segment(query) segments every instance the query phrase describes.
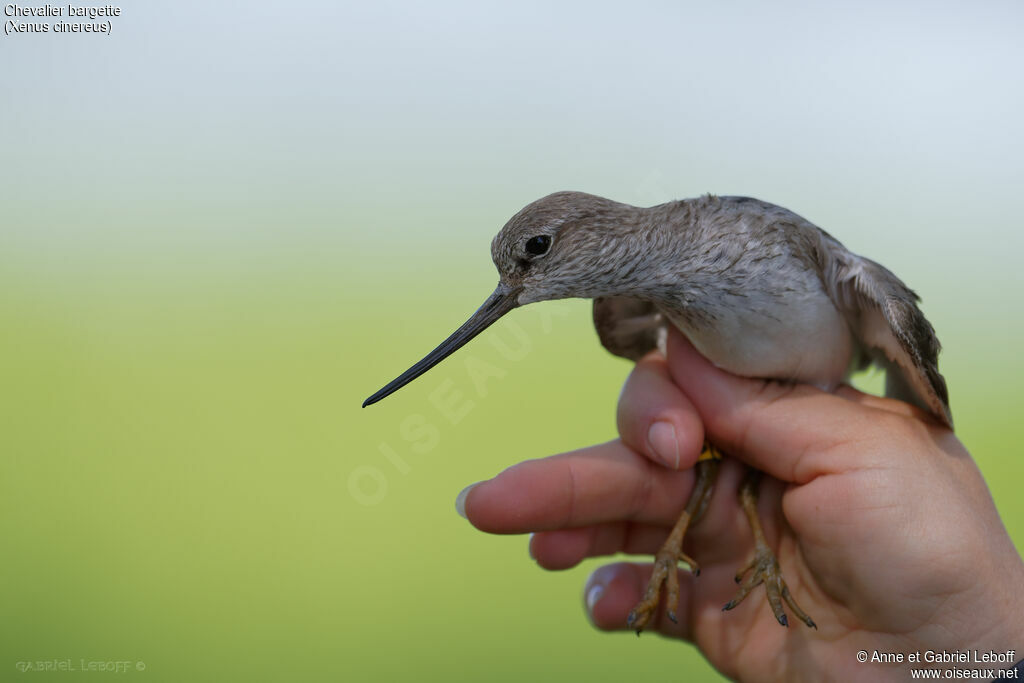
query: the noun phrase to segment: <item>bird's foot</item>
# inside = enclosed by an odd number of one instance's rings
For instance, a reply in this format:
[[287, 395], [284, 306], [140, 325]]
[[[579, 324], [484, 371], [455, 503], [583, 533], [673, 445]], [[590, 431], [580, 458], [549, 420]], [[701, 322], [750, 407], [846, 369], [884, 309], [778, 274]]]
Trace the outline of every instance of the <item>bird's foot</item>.
[[677, 624], [678, 597], [679, 593], [678, 562], [685, 561], [695, 576], [700, 574], [699, 564], [682, 551], [683, 539], [690, 524], [700, 518], [709, 502], [721, 456], [714, 448], [707, 444], [696, 466], [697, 480], [688, 502], [666, 541], [656, 555], [652, 574], [643, 598], [628, 615], [627, 626], [639, 633], [647, 626], [657, 613], [662, 584], [666, 586], [667, 617]]
[[741, 603], [752, 590], [763, 583], [765, 586], [769, 603], [776, 619], [783, 626], [788, 626], [788, 619], [783, 609], [783, 601], [788, 605], [794, 615], [809, 627], [817, 629], [816, 624], [799, 606], [791, 594], [783, 577], [776, 557], [767, 545], [756, 544], [754, 559], [736, 573], [735, 581], [741, 585], [735, 596], [723, 607], [723, 611], [729, 611]]
[[678, 595], [679, 593], [678, 564], [680, 560], [686, 562], [695, 576], [700, 574], [699, 565], [675, 545], [681, 545], [682, 534], [678, 544], [672, 543], [672, 536], [662, 547], [656, 555], [652, 574], [643, 598], [630, 612], [627, 619], [627, 626], [639, 634], [657, 613], [662, 584], [666, 586], [667, 617], [677, 624]]

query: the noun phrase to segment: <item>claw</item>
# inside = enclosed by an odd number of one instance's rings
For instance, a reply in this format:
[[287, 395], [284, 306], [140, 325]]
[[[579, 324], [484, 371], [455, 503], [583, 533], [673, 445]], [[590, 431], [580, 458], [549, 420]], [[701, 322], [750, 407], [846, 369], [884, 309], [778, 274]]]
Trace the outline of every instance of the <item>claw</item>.
[[816, 624], [799, 606], [792, 597], [787, 585], [782, 580], [782, 588], [781, 593], [782, 597], [793, 611], [795, 615], [809, 627], [817, 630]]
[[755, 557], [749, 562], [738, 570], [735, 575], [734, 578], [735, 583], [740, 584], [747, 572], [754, 568], [757, 563], [757, 558], [755, 554]]
[[678, 559], [686, 563], [689, 567], [691, 572], [695, 576], [699, 576], [700, 572], [700, 566], [697, 561], [692, 558], [684, 553], [680, 552], [678, 555]]
[[[631, 611], [627, 618], [627, 627], [636, 631], [637, 635], [645, 628], [651, 619], [653, 611], [648, 609], [644, 609], [639, 606]], [[658, 605], [655, 602], [655, 607]]]

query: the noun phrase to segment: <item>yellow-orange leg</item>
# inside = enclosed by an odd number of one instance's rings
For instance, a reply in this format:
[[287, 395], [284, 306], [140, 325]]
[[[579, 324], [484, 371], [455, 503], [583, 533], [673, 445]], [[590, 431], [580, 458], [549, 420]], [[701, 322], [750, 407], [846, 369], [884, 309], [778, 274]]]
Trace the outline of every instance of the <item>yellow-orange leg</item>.
[[638, 635], [656, 614], [662, 585], [666, 585], [667, 595], [668, 616], [673, 622], [677, 622], [677, 616], [679, 585], [677, 571], [679, 560], [685, 561], [696, 576], [700, 573], [699, 565], [682, 551], [683, 540], [690, 524], [697, 522], [707, 509], [722, 456], [713, 446], [706, 442], [695, 468], [697, 477], [694, 488], [684, 509], [669, 536], [655, 557], [654, 568], [643, 599], [633, 608], [627, 619], [627, 626], [636, 630]]
[[[745, 476], [741, 485], [739, 495], [742, 506], [750, 524], [754, 540], [754, 555], [750, 562], [738, 571], [735, 577], [735, 582], [741, 584], [736, 596], [723, 607], [723, 611], [728, 611], [740, 604], [750, 592], [764, 582], [769, 603], [776, 619], [783, 626], [788, 626], [788, 620], [782, 606], [784, 600], [796, 617], [805, 623], [808, 627], [817, 628], [815, 622], [800, 608], [791, 594], [783, 578], [776, 556], [767, 544], [757, 512], [757, 505], [761, 472], [750, 468]], [[743, 578], [749, 572], [747, 579]]]

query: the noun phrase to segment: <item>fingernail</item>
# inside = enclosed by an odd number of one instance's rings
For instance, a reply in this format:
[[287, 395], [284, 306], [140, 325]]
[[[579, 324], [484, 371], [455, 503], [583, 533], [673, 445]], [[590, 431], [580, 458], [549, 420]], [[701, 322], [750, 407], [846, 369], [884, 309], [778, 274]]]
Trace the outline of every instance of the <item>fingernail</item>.
[[671, 423], [664, 421], [657, 421], [651, 425], [647, 436], [649, 444], [654, 456], [665, 466], [674, 469], [678, 469], [680, 460], [679, 447], [675, 429]]
[[468, 519], [465, 509], [466, 498], [467, 498], [471, 490], [481, 482], [476, 482], [469, 485], [462, 490], [457, 496], [455, 503], [455, 507], [458, 514], [465, 519]]
[[612, 565], [607, 565], [598, 568], [589, 576], [584, 589], [584, 599], [587, 615], [591, 622], [596, 624], [593, 614], [597, 604], [603, 597], [606, 593], [608, 587], [617, 574], [616, 566]]
[[594, 584], [596, 585], [590, 586], [586, 594], [586, 605], [588, 613], [592, 615], [594, 608], [599, 600], [602, 598], [605, 592], [605, 586], [598, 584]]

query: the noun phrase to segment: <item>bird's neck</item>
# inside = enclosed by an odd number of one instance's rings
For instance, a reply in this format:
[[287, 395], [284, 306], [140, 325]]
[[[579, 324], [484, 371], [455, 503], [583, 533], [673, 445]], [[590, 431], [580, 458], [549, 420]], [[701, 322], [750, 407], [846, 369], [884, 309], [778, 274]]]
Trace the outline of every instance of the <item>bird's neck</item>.
[[670, 300], [677, 301], [681, 295], [685, 295], [687, 264], [694, 258], [698, 213], [692, 200], [681, 200], [646, 208], [640, 208], [627, 217], [617, 231], [616, 259], [619, 265], [617, 276], [610, 281], [608, 295], [632, 296], [658, 302]]
[[681, 200], [638, 210], [631, 218], [633, 222], [624, 232], [628, 245], [622, 249], [621, 276], [615, 279], [614, 290], [603, 295], [630, 296], [650, 301], [663, 310], [673, 311], [699, 325], [716, 318], [718, 308], [729, 305], [736, 296], [745, 269], [732, 267], [744, 261], [741, 244], [715, 228], [719, 200], [714, 197], [701, 197], [696, 199]]

